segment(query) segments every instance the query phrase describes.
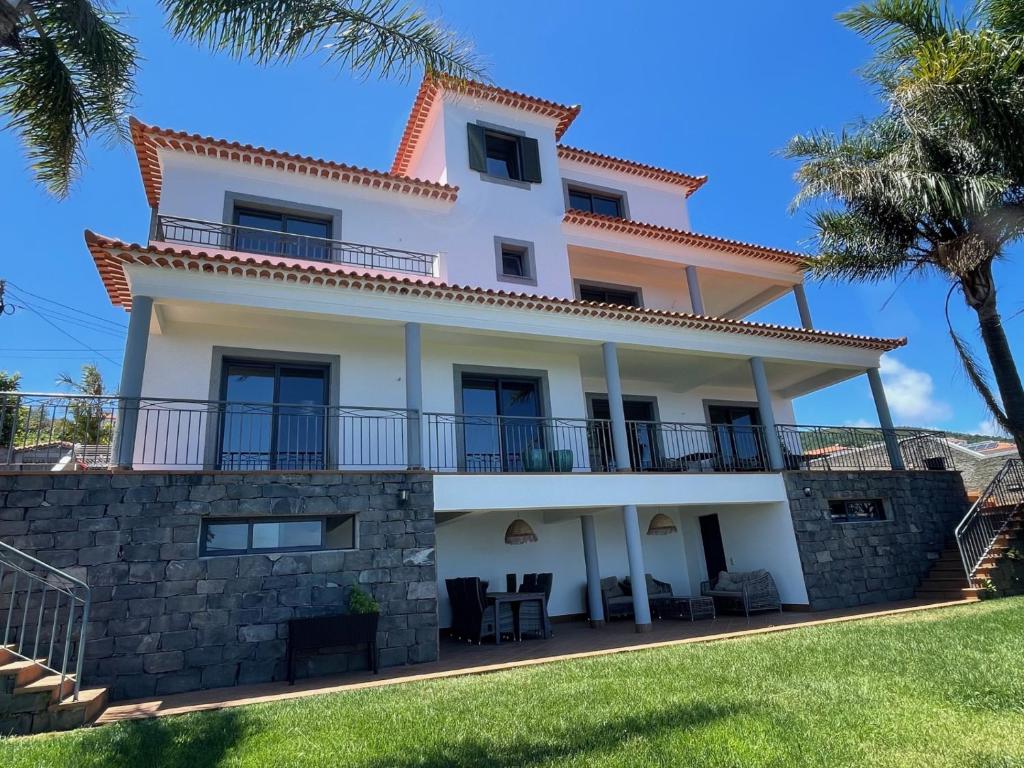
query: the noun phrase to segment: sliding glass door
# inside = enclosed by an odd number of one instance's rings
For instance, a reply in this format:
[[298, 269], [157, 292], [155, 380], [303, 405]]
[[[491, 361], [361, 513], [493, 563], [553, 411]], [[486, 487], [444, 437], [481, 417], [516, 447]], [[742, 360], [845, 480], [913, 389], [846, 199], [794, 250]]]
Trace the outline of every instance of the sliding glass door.
[[462, 447], [462, 470], [471, 472], [523, 471], [531, 450], [544, 448], [544, 433], [539, 418], [542, 414], [539, 382], [535, 379], [464, 374], [462, 380], [462, 410], [463, 414]]
[[756, 470], [764, 468], [766, 464], [760, 430], [760, 415], [757, 407], [718, 404], [720, 405], [708, 405], [708, 417], [716, 441], [720, 459], [725, 469], [740, 470]]
[[234, 470], [286, 469], [295, 470], [327, 468], [327, 442], [328, 369], [324, 366], [312, 366], [256, 361], [226, 360], [223, 367], [218, 468]]

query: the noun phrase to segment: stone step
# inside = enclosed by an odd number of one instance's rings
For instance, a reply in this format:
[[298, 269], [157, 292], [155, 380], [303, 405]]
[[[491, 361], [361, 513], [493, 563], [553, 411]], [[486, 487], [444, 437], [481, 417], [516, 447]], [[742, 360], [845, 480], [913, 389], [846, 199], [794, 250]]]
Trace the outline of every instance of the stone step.
[[5, 678], [9, 681], [13, 679], [13, 687], [17, 688], [28, 684], [44, 676], [47, 672], [40, 664], [34, 661], [17, 658], [13, 661], [9, 661], [0, 666], [0, 679]]
[[62, 679], [59, 674], [49, 674], [23, 686], [15, 688], [14, 695], [46, 692], [50, 693], [50, 703], [59, 703], [73, 692], [74, 686], [74, 680], [66, 676]]

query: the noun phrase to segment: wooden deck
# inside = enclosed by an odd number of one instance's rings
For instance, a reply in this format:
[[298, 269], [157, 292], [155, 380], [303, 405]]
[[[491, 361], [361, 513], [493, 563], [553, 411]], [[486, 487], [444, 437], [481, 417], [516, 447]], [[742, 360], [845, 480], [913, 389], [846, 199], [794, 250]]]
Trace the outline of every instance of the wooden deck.
[[583, 622], [554, 623], [554, 637], [546, 639], [527, 639], [520, 642], [487, 643], [479, 646], [442, 639], [439, 660], [435, 662], [382, 669], [379, 675], [363, 672], [298, 681], [293, 687], [281, 682], [213, 689], [117, 703], [106, 710], [97, 720], [98, 724], [216, 709], [465, 675], [486, 673], [558, 661], [698, 642], [707, 642], [817, 625], [841, 622], [960, 604], [966, 601], [929, 602], [917, 600], [832, 611], [767, 613], [745, 618], [741, 616], [720, 616], [716, 619], [693, 622], [672, 620], [656, 621], [650, 633], [637, 634], [630, 621], [618, 621], [593, 630]]

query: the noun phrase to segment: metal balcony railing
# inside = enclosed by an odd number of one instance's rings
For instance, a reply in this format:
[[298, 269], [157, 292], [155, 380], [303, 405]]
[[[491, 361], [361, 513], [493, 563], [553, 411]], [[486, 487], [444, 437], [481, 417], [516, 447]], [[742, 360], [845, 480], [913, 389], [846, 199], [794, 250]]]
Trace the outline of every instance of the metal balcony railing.
[[[103, 468], [114, 464], [142, 469], [305, 470], [408, 467], [411, 459], [431, 470], [467, 472], [617, 472], [612, 423], [607, 419], [485, 416], [417, 412], [399, 408], [153, 398], [127, 398], [9, 392], [0, 394], [0, 470]], [[628, 421], [625, 428], [629, 468], [639, 472], [771, 472], [769, 433], [763, 426], [645, 421]], [[942, 433], [903, 429], [887, 432], [874, 428], [781, 425], [776, 429], [784, 465], [789, 470], [858, 471], [893, 469], [889, 450], [896, 445], [906, 469], [953, 469], [953, 455]], [[409, 443], [419, 435], [422, 457], [410, 454]]]
[[165, 242], [199, 245], [215, 249], [237, 251], [351, 265], [365, 268], [430, 276], [437, 275], [438, 255], [327, 239], [316, 237], [173, 216], [162, 215], [157, 218], [156, 239]]
[[955, 469], [953, 454], [944, 432], [899, 428], [891, 430], [869, 427], [777, 425], [786, 469], [841, 471], [894, 470], [890, 456], [890, 448], [897, 449], [906, 470], [932, 470]]

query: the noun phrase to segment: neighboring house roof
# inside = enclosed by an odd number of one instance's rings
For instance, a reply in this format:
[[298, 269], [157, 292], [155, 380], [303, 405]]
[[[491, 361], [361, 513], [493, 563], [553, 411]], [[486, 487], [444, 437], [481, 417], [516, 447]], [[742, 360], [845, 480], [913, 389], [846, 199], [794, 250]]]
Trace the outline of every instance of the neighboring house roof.
[[421, 138], [430, 110], [441, 93], [447, 89], [469, 97], [476, 98], [527, 111], [558, 120], [554, 136], [559, 140], [580, 111], [579, 105], [565, 105], [490, 85], [468, 80], [456, 81], [434, 76], [427, 76], [423, 80], [417, 93], [391, 168], [392, 174], [403, 174], [408, 172], [409, 165]]
[[637, 162], [564, 145], [557, 145], [558, 158], [663, 182], [683, 186], [686, 190], [685, 197], [689, 197], [707, 181], [707, 176], [695, 176]]
[[124, 264], [139, 264], [169, 269], [381, 292], [465, 303], [475, 303], [581, 316], [587, 316], [788, 340], [887, 351], [906, 345], [906, 339], [881, 338], [797, 328], [731, 319], [709, 317], [673, 311], [631, 307], [447, 284], [435, 279], [419, 279], [356, 271], [345, 265], [304, 261], [290, 258], [217, 251], [206, 252], [128, 243], [86, 231], [85, 239], [113, 304], [131, 309], [131, 292], [124, 270]]
[[995, 439], [971, 443], [960, 443], [961, 447], [982, 456], [993, 456], [1012, 453], [1016, 452], [1016, 446], [1012, 443]]
[[808, 257], [796, 252], [780, 249], [646, 223], [582, 211], [570, 210], [565, 213], [563, 219], [564, 223], [610, 232], [617, 233], [705, 248], [738, 255], [762, 259], [801, 268], [807, 263]]
[[401, 174], [378, 171], [292, 153], [148, 125], [131, 117], [130, 128], [148, 201], [152, 207], [158, 207], [162, 185], [162, 174], [158, 153], [159, 148], [276, 169], [318, 178], [445, 201], [455, 201], [458, 191], [457, 187], [411, 178]]

